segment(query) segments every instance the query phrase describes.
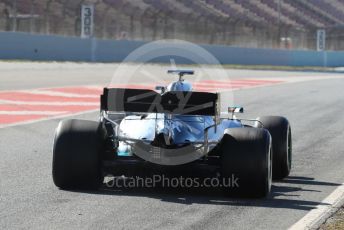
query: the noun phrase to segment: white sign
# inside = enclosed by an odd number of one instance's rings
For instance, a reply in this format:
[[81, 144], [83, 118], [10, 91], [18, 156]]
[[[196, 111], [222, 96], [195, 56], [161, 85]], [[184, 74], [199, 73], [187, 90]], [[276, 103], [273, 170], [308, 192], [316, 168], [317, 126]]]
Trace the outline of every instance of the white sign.
[[325, 30], [317, 30], [317, 51], [323, 51], [325, 50], [326, 38], [326, 34]]
[[81, 37], [84, 38], [89, 38], [93, 36], [93, 26], [94, 10], [94, 6], [92, 5], [82, 5], [81, 14]]

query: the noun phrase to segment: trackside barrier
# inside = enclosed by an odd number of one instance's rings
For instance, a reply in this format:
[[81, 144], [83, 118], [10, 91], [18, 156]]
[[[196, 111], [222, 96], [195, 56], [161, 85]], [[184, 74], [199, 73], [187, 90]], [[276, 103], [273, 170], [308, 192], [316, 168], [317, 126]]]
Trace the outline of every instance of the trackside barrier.
[[[74, 61], [97, 62], [120, 62], [124, 60], [127, 55], [140, 46], [147, 43], [143, 41], [113, 40], [89, 39], [84, 39], [76, 37], [69, 37], [50, 35], [35, 35], [27, 33], [15, 32], [0, 32], [0, 59], [19, 59], [49, 61]], [[329, 51], [323, 52], [295, 50], [262, 49], [258, 48], [244, 48], [216, 45], [200, 45], [212, 54], [223, 64], [254, 65], [296, 66], [318, 66], [333, 67], [344, 66], [344, 52], [340, 51]], [[178, 64], [189, 64], [191, 61], [177, 57], [173, 57]], [[170, 57], [160, 57], [152, 61], [155, 62], [170, 62]]]

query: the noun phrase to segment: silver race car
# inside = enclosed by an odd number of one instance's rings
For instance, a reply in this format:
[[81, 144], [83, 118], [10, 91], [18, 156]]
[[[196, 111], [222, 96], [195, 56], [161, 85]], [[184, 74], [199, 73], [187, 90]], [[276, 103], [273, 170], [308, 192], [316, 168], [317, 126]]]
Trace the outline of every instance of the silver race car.
[[61, 121], [57, 127], [53, 147], [53, 163], [52, 172], [55, 185], [62, 189], [87, 188], [99, 188], [106, 174], [133, 176], [147, 171], [157, 172], [191, 170], [197, 174], [205, 167], [209, 167], [221, 178], [232, 178], [234, 174], [238, 179], [238, 187], [224, 188], [230, 193], [232, 192], [252, 197], [263, 197], [269, 194], [271, 187], [272, 179], [281, 179], [289, 175], [291, 168], [292, 149], [291, 128], [287, 118], [276, 116], [265, 116], [250, 120], [237, 118], [235, 113], [243, 113], [243, 107], [228, 107], [228, 113], [224, 116], [220, 111], [220, 97], [218, 93], [198, 92], [192, 91], [192, 84], [183, 79], [184, 75], [192, 75], [194, 71], [186, 70], [172, 70], [168, 73], [177, 74], [178, 80], [166, 86], [157, 86], [155, 90], [118, 88], [105, 88], [101, 96], [100, 117], [98, 122], [94, 121], [70, 119]]

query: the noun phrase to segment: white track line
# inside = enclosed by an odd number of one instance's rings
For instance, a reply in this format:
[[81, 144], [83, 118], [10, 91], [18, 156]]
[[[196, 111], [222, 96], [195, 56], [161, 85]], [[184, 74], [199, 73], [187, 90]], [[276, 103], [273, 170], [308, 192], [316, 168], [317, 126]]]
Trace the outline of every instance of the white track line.
[[312, 229], [316, 229], [323, 223], [344, 204], [344, 184], [343, 184], [338, 187], [327, 197], [322, 201], [322, 204], [320, 204], [314, 209], [309, 212], [301, 219], [289, 228], [289, 230], [297, 230]]
[[0, 111], [0, 115], [57, 115], [66, 113], [69, 111]]
[[86, 94], [68, 93], [54, 91], [44, 90], [32, 90], [30, 91], [22, 91], [22, 92], [39, 95], [56, 96], [64, 97], [75, 98], [99, 98], [99, 95], [97, 94]]
[[60, 115], [56, 116], [52, 116], [45, 118], [28, 121], [19, 122], [10, 124], [6, 124], [2, 125], [0, 123], [0, 129], [3, 128], [11, 127], [16, 126], [25, 125], [39, 122], [44, 121], [52, 120], [55, 119], [59, 119], [74, 116], [76, 116], [89, 113], [96, 112], [100, 110], [98, 109], [94, 110], [90, 110], [77, 113]]
[[64, 88], [69, 89], [78, 87], [76, 88], [98, 89], [100, 89], [101, 92], [103, 88], [102, 86], [94, 85], [61, 85], [61, 86], [43, 87], [32, 88], [20, 89], [2, 90], [0, 90], [0, 94], [3, 93], [23, 92], [26, 92], [40, 90], [48, 90], [48, 91], [52, 89], [59, 89]]
[[[85, 88], [93, 90], [98, 90], [103, 91], [101, 90], [105, 89], [103, 88], [108, 86], [103, 86], [93, 85], [87, 85], [82, 87]], [[74, 87], [76, 87], [75, 85]], [[58, 88], [57, 86], [56, 88]]]
[[41, 101], [23, 101], [5, 100], [0, 100], [0, 104], [4, 104], [23, 105], [43, 105], [62, 106], [73, 105], [80, 106], [99, 106], [100, 103], [98, 102], [59, 102]]

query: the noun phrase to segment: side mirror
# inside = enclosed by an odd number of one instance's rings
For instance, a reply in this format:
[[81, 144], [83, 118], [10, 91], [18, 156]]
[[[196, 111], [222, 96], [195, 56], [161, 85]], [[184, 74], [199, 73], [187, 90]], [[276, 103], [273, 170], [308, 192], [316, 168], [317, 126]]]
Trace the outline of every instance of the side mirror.
[[244, 108], [242, 107], [235, 106], [231, 106], [229, 107], [228, 108], [228, 113], [233, 113], [231, 114], [236, 113], [243, 113], [244, 112]]
[[229, 107], [228, 108], [228, 113], [231, 113], [232, 117], [232, 119], [236, 119], [235, 115], [233, 114], [238, 113], [242, 113], [244, 112], [244, 108], [243, 107], [235, 106], [231, 106]]
[[155, 90], [158, 90], [162, 92], [160, 93], [164, 93], [166, 91], [166, 87], [164, 86], [157, 86], [156, 85]]

